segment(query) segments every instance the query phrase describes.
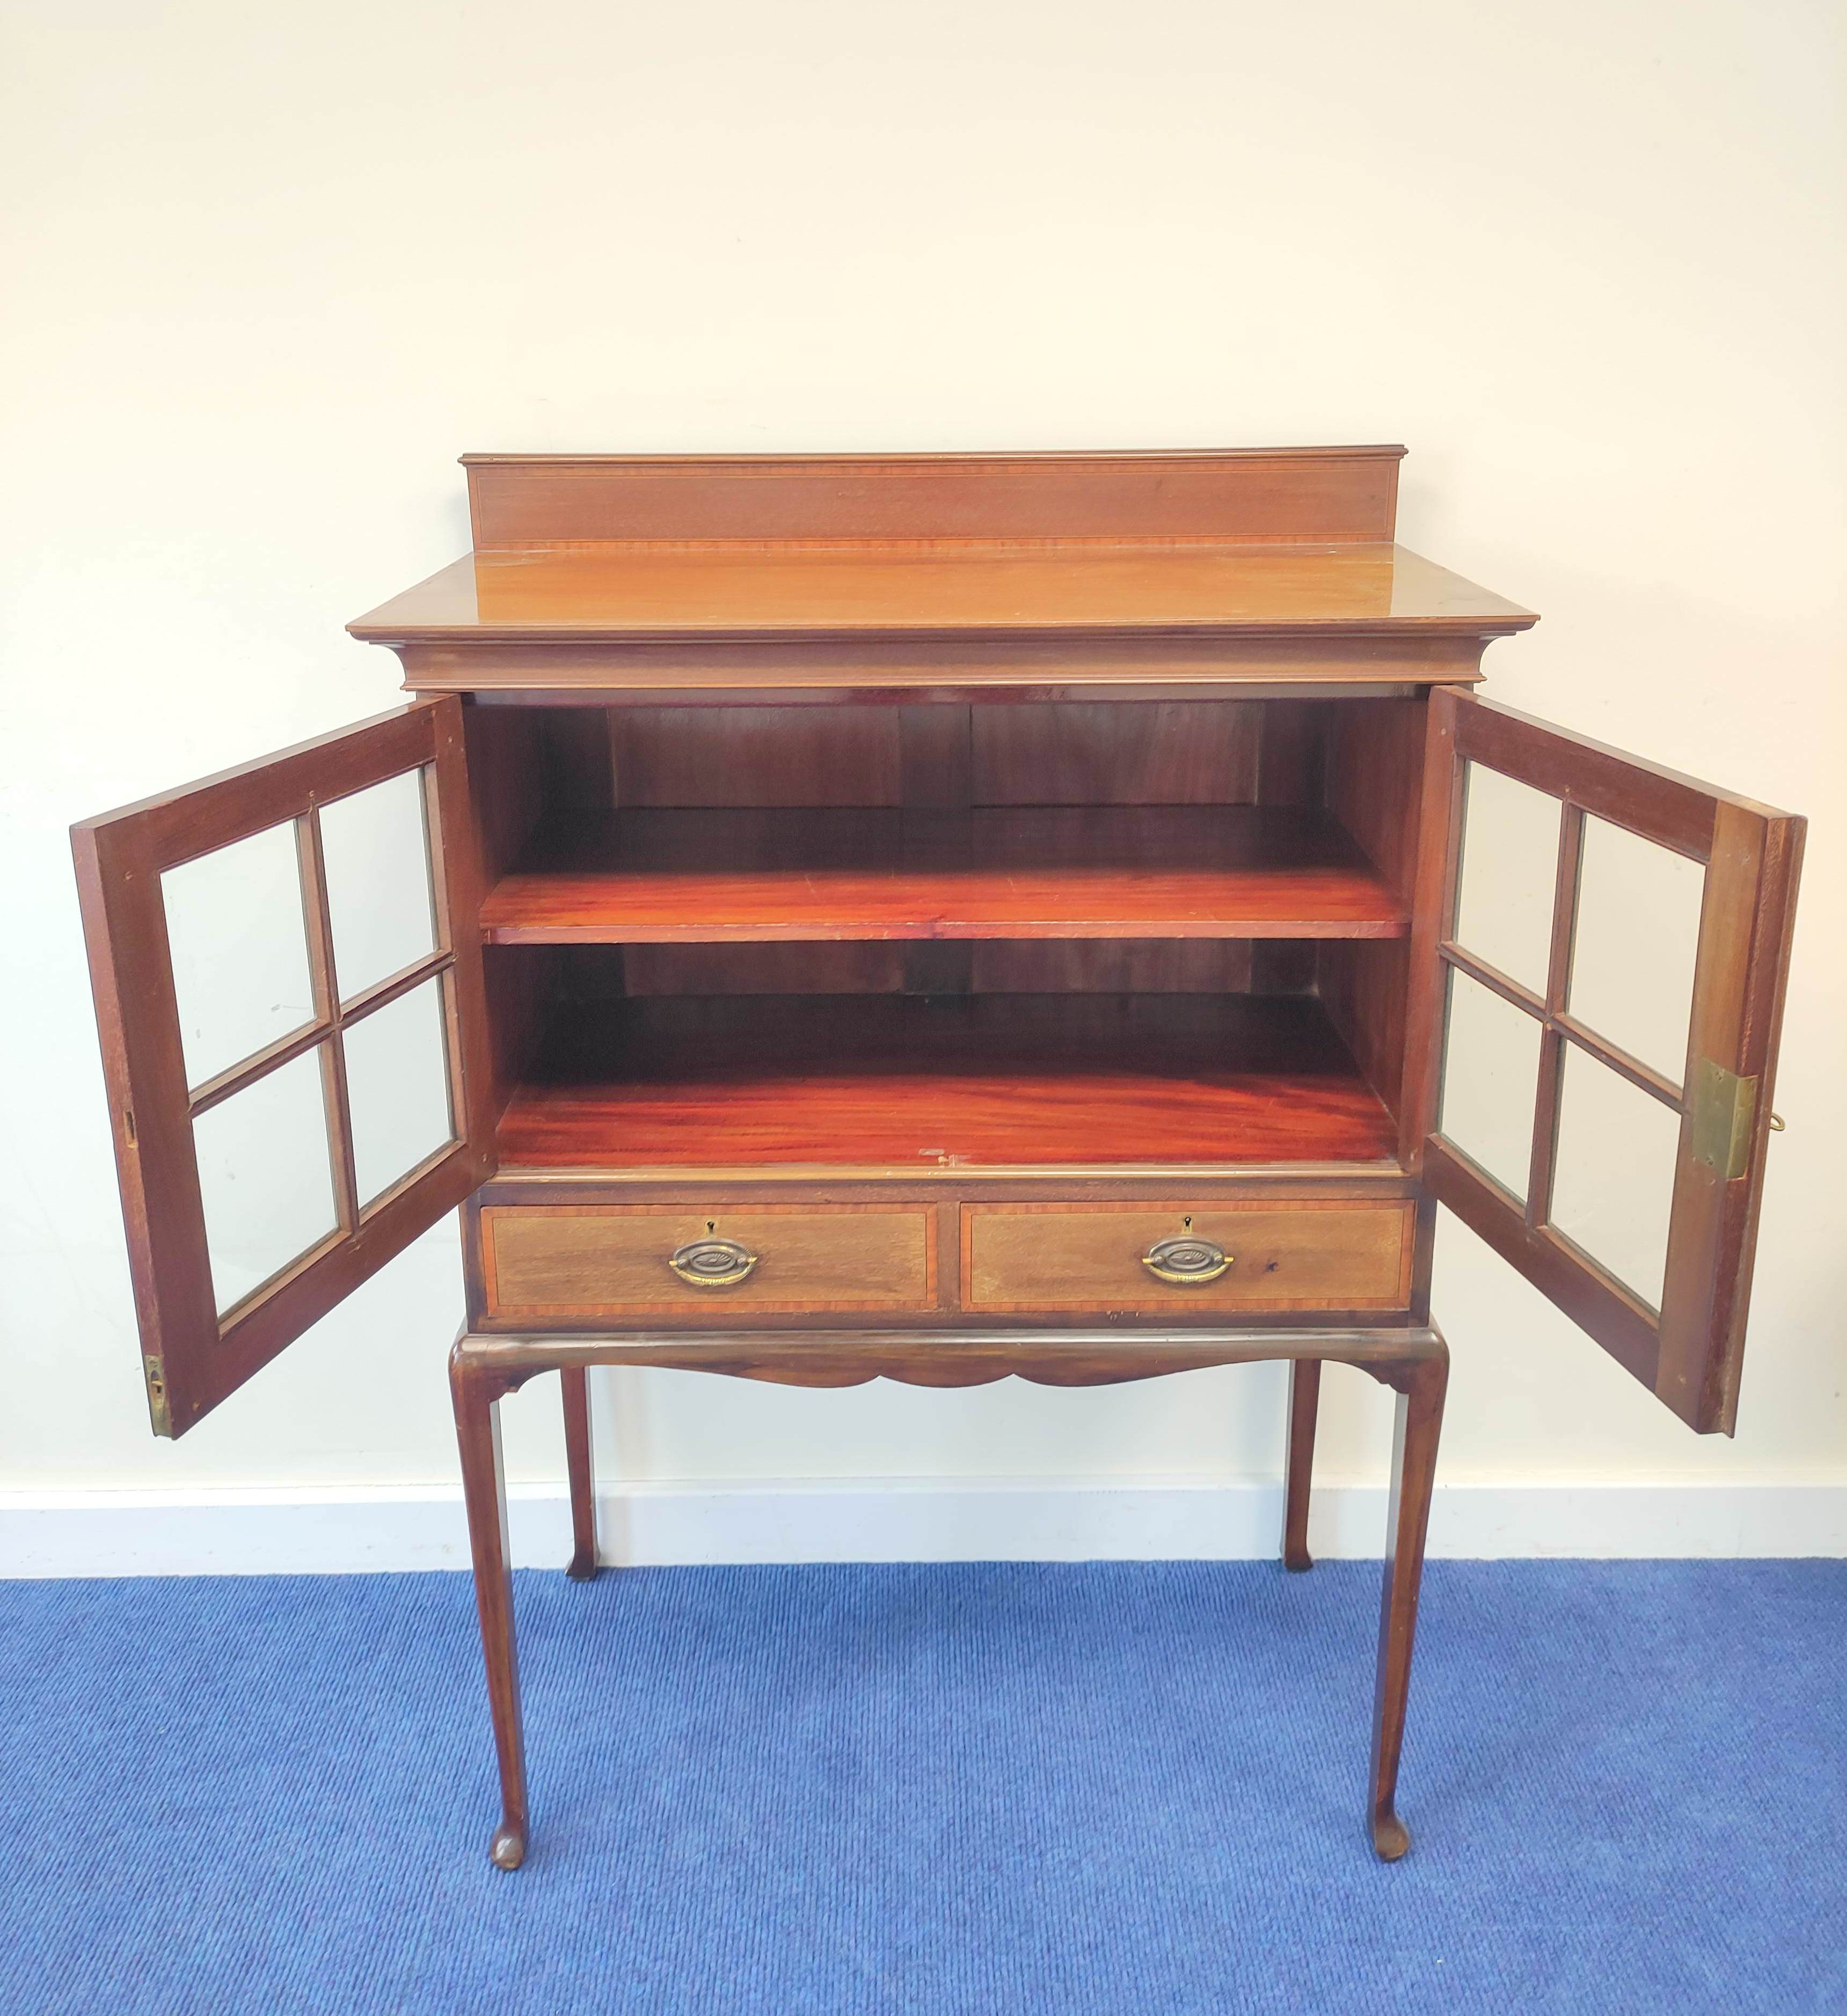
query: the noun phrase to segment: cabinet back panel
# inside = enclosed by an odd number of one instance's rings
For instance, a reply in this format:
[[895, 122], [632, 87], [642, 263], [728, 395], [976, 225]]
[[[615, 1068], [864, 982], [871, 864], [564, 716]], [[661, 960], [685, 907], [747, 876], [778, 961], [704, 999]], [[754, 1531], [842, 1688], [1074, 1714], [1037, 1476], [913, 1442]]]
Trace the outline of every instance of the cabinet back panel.
[[[797, 941], [635, 945], [619, 948], [627, 993], [631, 995], [897, 993], [905, 991], [906, 945], [895, 941]], [[585, 948], [590, 952], [617, 949]]]
[[971, 710], [971, 797], [975, 805], [1188, 805], [1255, 803], [1257, 800], [1264, 702], [1207, 702], [986, 705]]
[[692, 808], [898, 807], [937, 810], [970, 805], [1319, 805], [1329, 746], [1348, 705], [1273, 700], [1160, 703], [949, 704], [574, 707], [517, 712], [525, 721], [546, 811]]
[[1255, 797], [1259, 803], [1276, 806], [1319, 807], [1323, 801], [1327, 747], [1332, 729], [1330, 705], [1309, 700], [1272, 700], [1263, 703]]
[[545, 810], [553, 818], [561, 813], [607, 813], [614, 805], [612, 751], [608, 714], [603, 710], [568, 707], [543, 710], [541, 714], [541, 763]]
[[[1308, 941], [1187, 940], [1003, 940], [975, 941], [787, 941], [571, 947], [567, 991], [589, 1001], [619, 995], [909, 993], [941, 995], [963, 993], [1293, 994], [1312, 991], [1316, 946]], [[545, 948], [492, 948], [501, 956]]]
[[980, 993], [1119, 992], [1122, 993], [1248, 992], [1254, 990], [1253, 943], [1248, 940], [1161, 940], [1116, 941], [1046, 939], [1028, 941], [978, 941], [973, 945], [970, 991]]
[[767, 706], [700, 708], [615, 708], [605, 713], [617, 805], [639, 808], [701, 807], [754, 808], [898, 806], [901, 802], [900, 708], [880, 706]]

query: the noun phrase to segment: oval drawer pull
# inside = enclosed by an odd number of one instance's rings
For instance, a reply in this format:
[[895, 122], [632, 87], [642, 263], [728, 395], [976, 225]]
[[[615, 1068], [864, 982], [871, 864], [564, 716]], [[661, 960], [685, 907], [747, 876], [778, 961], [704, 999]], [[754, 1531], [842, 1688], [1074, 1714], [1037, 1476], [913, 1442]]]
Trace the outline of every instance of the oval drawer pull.
[[705, 1237], [682, 1245], [675, 1250], [667, 1263], [677, 1276], [689, 1285], [703, 1288], [733, 1286], [746, 1279], [757, 1265], [759, 1257], [732, 1240]]
[[1233, 1265], [1233, 1258], [1216, 1242], [1190, 1233], [1161, 1240], [1152, 1247], [1142, 1259], [1142, 1263], [1154, 1276], [1170, 1284], [1185, 1287], [1202, 1285], [1219, 1278]]

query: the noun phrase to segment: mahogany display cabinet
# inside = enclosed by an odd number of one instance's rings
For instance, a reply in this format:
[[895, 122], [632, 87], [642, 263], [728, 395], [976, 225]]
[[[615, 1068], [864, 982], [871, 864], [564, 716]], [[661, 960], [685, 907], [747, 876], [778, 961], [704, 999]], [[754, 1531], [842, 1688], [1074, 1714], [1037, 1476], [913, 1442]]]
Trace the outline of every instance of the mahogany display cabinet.
[[1320, 1373], [1327, 1361], [1357, 1366], [1398, 1394], [1366, 1824], [1382, 1858], [1408, 1845], [1394, 1799], [1448, 1354], [1429, 1315], [1434, 1217], [1446, 1204], [1695, 1431], [1732, 1428], [1804, 822], [1478, 698], [1483, 647], [1536, 618], [1394, 544], [1399, 448], [1181, 454], [695, 458], [468, 456], [472, 553], [349, 628], [397, 653], [412, 700], [391, 714], [75, 828], [74, 839], [153, 1427], [180, 1435], [421, 1232], [461, 1207], [469, 1313], [452, 1378], [503, 1802], [491, 1856], [516, 1867], [529, 1829], [495, 1403], [537, 1373], [561, 1373], [578, 1576], [596, 1571], [586, 1368], [671, 1366], [803, 1384], [1110, 1382], [1259, 1359], [1291, 1362], [1283, 1558], [1303, 1569]]

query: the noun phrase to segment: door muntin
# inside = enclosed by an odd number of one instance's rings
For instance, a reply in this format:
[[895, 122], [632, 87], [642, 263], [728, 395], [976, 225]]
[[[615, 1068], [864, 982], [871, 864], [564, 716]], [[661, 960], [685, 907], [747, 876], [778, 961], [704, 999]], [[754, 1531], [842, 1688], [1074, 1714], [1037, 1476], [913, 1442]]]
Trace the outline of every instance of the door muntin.
[[486, 1012], [473, 919], [479, 898], [458, 701], [421, 702], [73, 829], [151, 1413], [157, 1432], [179, 1435], [473, 1189], [485, 1172], [484, 1073], [476, 1068]]
[[[1431, 700], [1423, 844], [1429, 891], [1414, 926], [1424, 1060], [1422, 1170], [1428, 1186], [1692, 1427], [1730, 1432], [1733, 1423], [1804, 820], [1651, 765], [1470, 695], [1442, 693]], [[1499, 873], [1479, 874], [1482, 836], [1514, 849]]]

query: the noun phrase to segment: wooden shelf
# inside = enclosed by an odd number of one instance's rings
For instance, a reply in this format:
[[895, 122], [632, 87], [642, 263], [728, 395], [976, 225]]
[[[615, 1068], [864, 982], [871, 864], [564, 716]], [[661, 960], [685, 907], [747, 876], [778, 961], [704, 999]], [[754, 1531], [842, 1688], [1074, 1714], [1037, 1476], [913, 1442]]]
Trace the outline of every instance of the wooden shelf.
[[1228, 807], [1026, 808], [934, 814], [884, 810], [628, 811], [556, 825], [540, 836], [519, 868], [491, 888], [481, 912], [484, 938], [492, 943], [682, 943], [710, 941], [1200, 938], [1399, 938], [1408, 933], [1408, 911], [1344, 831], [1326, 815], [1249, 805]]
[[1308, 997], [1096, 995], [660, 997], [560, 1013], [536, 1067], [513, 1094], [499, 1125], [496, 1150], [502, 1168], [866, 1165], [901, 1171], [952, 1167], [1393, 1161], [1396, 1129], [1315, 1000]]

